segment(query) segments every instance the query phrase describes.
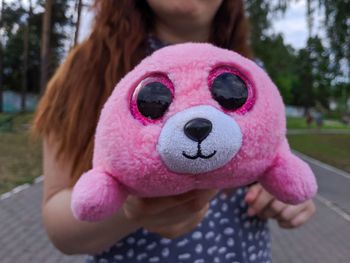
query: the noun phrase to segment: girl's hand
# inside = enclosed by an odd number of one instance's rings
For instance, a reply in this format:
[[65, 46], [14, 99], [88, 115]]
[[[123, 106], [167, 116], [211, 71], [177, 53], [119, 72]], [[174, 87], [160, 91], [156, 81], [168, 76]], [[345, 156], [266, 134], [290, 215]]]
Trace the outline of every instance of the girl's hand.
[[286, 204], [276, 199], [271, 195], [259, 184], [256, 184], [250, 187], [245, 197], [245, 201], [248, 203], [249, 207], [247, 212], [250, 217], [256, 215], [262, 219], [275, 218], [280, 226], [283, 228], [296, 228], [302, 225], [308, 221], [312, 216], [316, 210], [313, 200], [309, 200], [301, 204], [297, 205], [292, 205]]
[[167, 238], [173, 239], [183, 235], [191, 231], [201, 222], [209, 207], [209, 200], [214, 197], [218, 190], [194, 190], [180, 195], [163, 197], [149, 198], [140, 198], [133, 196], [129, 196], [123, 207], [126, 217], [131, 221], [151, 232], [153, 232]]

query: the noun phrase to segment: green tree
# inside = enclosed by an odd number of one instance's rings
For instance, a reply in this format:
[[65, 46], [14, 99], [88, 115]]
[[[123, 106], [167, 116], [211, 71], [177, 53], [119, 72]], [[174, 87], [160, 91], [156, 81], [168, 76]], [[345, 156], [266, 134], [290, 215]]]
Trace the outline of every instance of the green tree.
[[[40, 54], [41, 38], [43, 15], [43, 1], [33, 1], [33, 14], [28, 18], [27, 11], [16, 1], [4, 6], [4, 19], [3, 23], [4, 35], [4, 49], [3, 64], [4, 88], [15, 91], [20, 91], [24, 77], [21, 71], [23, 63], [23, 55], [25, 48], [25, 34], [27, 23], [31, 24], [28, 34], [28, 61], [26, 73], [27, 80], [25, 80], [28, 92], [40, 93], [40, 65], [41, 67]], [[51, 25], [52, 30], [50, 36], [50, 54], [48, 70], [49, 77], [60, 62], [65, 53], [67, 39], [69, 38], [68, 29], [73, 23], [68, 11], [73, 0], [68, 1], [59, 0], [54, 1]]]
[[336, 76], [339, 74], [336, 65], [331, 63], [330, 56], [330, 50], [326, 49], [318, 36], [310, 37], [307, 42], [307, 47], [300, 50], [297, 57], [296, 72], [298, 79], [293, 85], [292, 94], [293, 92], [293, 102], [298, 105], [304, 106], [306, 108], [313, 106], [317, 103], [321, 105], [324, 109], [329, 109], [329, 100], [331, 96], [333, 82]]
[[289, 45], [284, 44], [283, 35], [277, 34], [279, 35], [273, 35], [262, 40], [260, 45], [256, 47], [256, 51], [260, 54], [259, 59], [263, 60], [264, 67], [280, 91], [285, 103], [288, 104], [292, 102], [292, 93], [291, 93], [293, 84], [295, 83], [297, 78], [295, 70], [296, 65], [296, 61], [295, 50]]

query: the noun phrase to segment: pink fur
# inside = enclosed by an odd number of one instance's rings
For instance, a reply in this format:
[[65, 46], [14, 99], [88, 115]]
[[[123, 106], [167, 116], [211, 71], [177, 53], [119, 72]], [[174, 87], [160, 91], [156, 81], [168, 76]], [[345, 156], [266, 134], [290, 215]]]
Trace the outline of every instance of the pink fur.
[[[175, 45], [161, 49], [142, 61], [139, 65], [121, 80], [104, 106], [96, 131], [93, 167], [91, 171], [83, 175], [74, 188], [72, 207], [75, 216], [80, 219], [94, 221], [108, 217], [120, 207], [128, 194], [144, 197], [172, 195], [179, 194], [195, 188], [223, 188], [243, 186], [258, 180], [280, 200], [294, 204], [309, 199], [316, 193], [317, 187], [314, 177], [309, 167], [302, 161], [291, 153], [285, 137], [286, 131], [284, 105], [278, 90], [264, 71], [253, 62], [231, 51], [218, 48], [208, 44], [188, 44]], [[239, 126], [243, 136], [242, 146], [237, 154], [226, 165], [213, 171], [198, 175], [179, 174], [170, 171], [164, 164], [156, 148], [162, 128], [168, 119], [175, 114], [191, 107], [199, 105], [209, 105], [229, 115]], [[164, 116], [157, 121], [147, 122], [135, 117], [135, 106], [132, 107], [134, 90], [145, 77], [154, 73], [162, 73], [167, 75], [174, 86], [173, 101]], [[208, 83], [210, 73], [220, 66], [230, 67], [239, 72], [245, 81], [251, 84], [250, 96], [255, 95], [250, 105], [243, 111], [225, 111], [212, 97]]]

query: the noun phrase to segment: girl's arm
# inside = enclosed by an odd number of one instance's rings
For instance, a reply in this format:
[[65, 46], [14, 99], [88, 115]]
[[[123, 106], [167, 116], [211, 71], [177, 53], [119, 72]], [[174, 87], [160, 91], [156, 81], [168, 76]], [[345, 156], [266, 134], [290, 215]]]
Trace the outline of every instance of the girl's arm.
[[126, 218], [122, 209], [117, 213], [107, 220], [97, 223], [89, 223], [76, 220], [73, 216], [70, 206], [72, 191], [70, 187], [70, 163], [61, 161], [57, 161], [55, 157], [56, 145], [48, 140], [44, 140], [44, 185], [43, 208], [43, 217], [44, 225], [51, 240], [56, 247], [64, 253], [68, 254], [87, 253], [96, 253], [110, 246], [114, 243], [130, 233], [136, 230], [139, 226]]
[[152, 198], [138, 198], [133, 196], [129, 196], [122, 209], [107, 220], [96, 223], [90, 223], [78, 221], [74, 218], [70, 207], [72, 191], [70, 184], [70, 171], [71, 163], [57, 160], [55, 156], [58, 147], [53, 142], [46, 139], [44, 143], [44, 185], [43, 208], [43, 219], [46, 230], [51, 240], [56, 247], [64, 253], [69, 254], [95, 254], [111, 246], [124, 237], [141, 227], [169, 238], [175, 238], [184, 234], [190, 231], [197, 226], [204, 216], [208, 208], [210, 199], [216, 194], [216, 190], [198, 190], [175, 196]]

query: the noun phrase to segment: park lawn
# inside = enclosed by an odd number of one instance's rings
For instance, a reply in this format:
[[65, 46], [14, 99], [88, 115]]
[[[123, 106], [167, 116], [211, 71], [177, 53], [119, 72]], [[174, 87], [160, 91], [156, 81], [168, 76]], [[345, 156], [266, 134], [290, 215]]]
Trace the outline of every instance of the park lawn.
[[[306, 123], [305, 118], [299, 117], [288, 117], [287, 120], [287, 128], [290, 129], [308, 129], [306, 128], [316, 129], [317, 127], [315, 122], [312, 123], [310, 127], [308, 127]], [[349, 129], [350, 131], [350, 125], [348, 125], [344, 124], [339, 121], [335, 120], [328, 120], [326, 119], [322, 128], [323, 129]]]
[[[28, 130], [32, 116], [32, 114], [22, 114], [16, 116], [13, 123], [13, 129], [9, 131], [0, 131], [0, 194], [9, 191], [16, 186], [26, 183], [31, 183], [36, 177], [40, 176], [42, 172], [41, 165], [41, 143], [33, 140], [30, 136]], [[0, 115], [0, 120], [4, 116]]]
[[306, 134], [304, 135], [289, 135], [288, 138], [291, 148], [314, 158], [321, 161], [334, 166], [345, 171], [350, 172], [350, 134], [339, 134], [335, 135], [323, 134]]

